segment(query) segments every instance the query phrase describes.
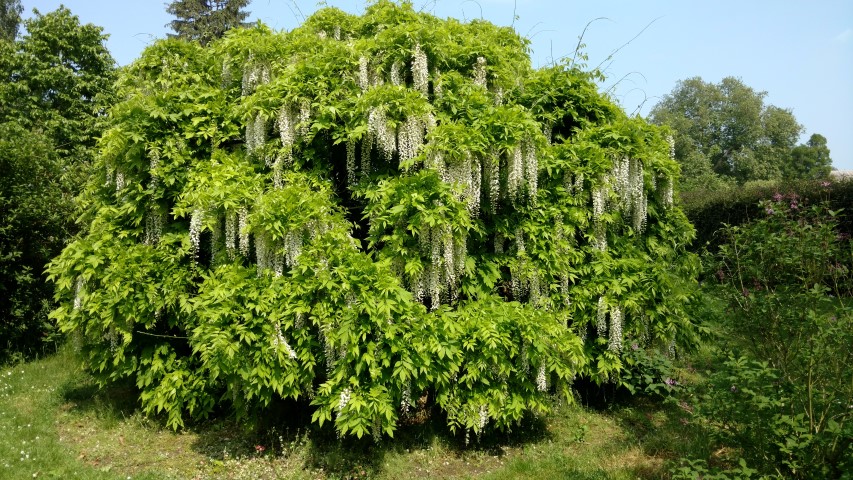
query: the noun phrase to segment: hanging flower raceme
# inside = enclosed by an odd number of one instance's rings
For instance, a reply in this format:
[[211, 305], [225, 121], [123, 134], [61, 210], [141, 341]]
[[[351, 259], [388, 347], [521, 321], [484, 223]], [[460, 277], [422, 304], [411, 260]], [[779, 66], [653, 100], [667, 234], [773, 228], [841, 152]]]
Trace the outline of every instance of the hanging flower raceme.
[[413, 85], [414, 89], [418, 91], [426, 97], [428, 94], [428, 85], [429, 75], [427, 55], [422, 51], [420, 44], [416, 44], [412, 58], [412, 71]]
[[[94, 220], [84, 237], [72, 243], [51, 270], [62, 305], [54, 315], [64, 330], [78, 332], [103, 367], [101, 378], [134, 378], [141, 387], [145, 411], [166, 410], [172, 426], [180, 426], [183, 414], [205, 415], [221, 397], [250, 415], [281, 398], [310, 398], [315, 422], [331, 421], [341, 435], [388, 434], [425, 399], [444, 412], [449, 428], [479, 434], [488, 428], [505, 428], [529, 413], [545, 413], [547, 392], [568, 392], [575, 375], [617, 378], [627, 312], [645, 312], [651, 344], [664, 345], [686, 327], [677, 276], [687, 270], [682, 251], [689, 232], [673, 202], [676, 165], [665, 153], [664, 130], [628, 116], [597, 91], [594, 76], [566, 64], [532, 69], [524, 40], [486, 22], [448, 23], [412, 9], [407, 2], [377, 2], [361, 17], [328, 8], [292, 32], [274, 33], [262, 26], [235, 30], [208, 46], [159, 41], [122, 73], [120, 101], [105, 119], [112, 126], [97, 164], [98, 180], [87, 191]], [[153, 108], [149, 122], [140, 122], [140, 109]], [[188, 337], [183, 347], [168, 336]], [[157, 361], [164, 369], [141, 368]], [[179, 371], [180, 386], [168, 380]], [[585, 346], [587, 331], [598, 335]]]

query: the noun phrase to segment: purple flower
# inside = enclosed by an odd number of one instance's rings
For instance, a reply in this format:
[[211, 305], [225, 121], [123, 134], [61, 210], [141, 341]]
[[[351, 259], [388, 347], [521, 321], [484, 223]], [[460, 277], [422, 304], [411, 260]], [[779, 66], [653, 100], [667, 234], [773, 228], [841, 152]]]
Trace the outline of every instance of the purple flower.
[[631, 346], [632, 350], [635, 351], [639, 350], [639, 347], [637, 343], [632, 343]]
[[778, 202], [782, 200], [784, 198], [782, 194], [777, 192], [772, 197], [774, 201]]
[[670, 378], [667, 378], [664, 383], [669, 386], [673, 386], [677, 384], [677, 383], [674, 379]]
[[796, 210], [798, 209], [798, 205], [796, 201], [794, 201], [790, 203], [790, 207], [792, 210]]
[[766, 214], [769, 215], [773, 215], [775, 212], [772, 208], [768, 207], [767, 209], [766, 207]]

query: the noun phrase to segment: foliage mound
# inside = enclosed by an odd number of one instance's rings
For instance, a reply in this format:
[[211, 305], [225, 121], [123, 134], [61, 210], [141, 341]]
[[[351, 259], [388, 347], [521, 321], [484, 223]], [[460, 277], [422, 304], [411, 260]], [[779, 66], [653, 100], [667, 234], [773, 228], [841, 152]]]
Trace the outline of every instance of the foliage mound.
[[[786, 194], [761, 202], [762, 216], [750, 222], [720, 230], [725, 242], [718, 249], [708, 287], [724, 302], [725, 312], [717, 315], [727, 345], [707, 382], [695, 391], [693, 415], [707, 427], [713, 441], [736, 447], [744, 472], [722, 478], [756, 478], [760, 475], [776, 475], [786, 478], [845, 478], [853, 466], [853, 354], [849, 346], [853, 343], [853, 313], [849, 304], [853, 288], [850, 235], [838, 232], [838, 211], [830, 210], [825, 203], [806, 206]], [[694, 464], [684, 469], [693, 478], [706, 474], [703, 464]]]
[[[81, 23], [68, 9], [62, 7], [46, 14], [36, 13], [24, 22], [26, 33], [13, 41], [0, 40], [0, 169], [3, 173], [0, 177], [0, 363], [39, 352], [58, 337], [47, 316], [52, 307], [53, 291], [44, 274], [45, 267], [61, 250], [75, 232], [73, 196], [80, 192], [94, 155], [95, 139], [101, 134], [100, 121], [110, 102], [114, 78], [114, 61], [104, 45], [105, 37], [99, 27]], [[15, 9], [14, 2], [4, 2], [2, 7]]]
[[677, 172], [664, 131], [626, 115], [596, 90], [595, 75], [566, 64], [532, 70], [526, 41], [511, 30], [480, 21], [462, 23], [415, 12], [410, 5], [378, 1], [359, 18], [335, 9], [320, 10], [295, 31], [275, 33], [264, 27], [232, 31], [207, 47], [174, 39], [157, 42], [123, 73], [93, 180], [86, 191], [88, 234], [69, 246], [49, 268], [62, 304], [52, 315], [64, 330], [78, 333], [91, 368], [103, 382], [135, 378], [145, 412], [166, 412], [170, 426], [183, 426], [184, 416], [206, 416], [219, 404], [254, 418], [276, 398], [309, 399], [318, 423], [332, 422], [340, 435], [393, 435], [397, 422], [425, 401], [444, 413], [450, 430], [479, 433], [488, 426], [504, 429], [528, 414], [546, 412], [549, 393], [572, 398], [572, 379], [581, 375], [599, 382], [619, 380], [625, 340], [666, 347], [693, 338], [684, 310], [696, 261], [684, 251], [693, 229], [672, 201]]
[[701, 189], [681, 193], [681, 207], [696, 230], [696, 237], [693, 244], [693, 250], [697, 251], [706, 248], [715, 252], [726, 239], [720, 230], [727, 226], [739, 226], [766, 217], [763, 202], [786, 200], [788, 205], [805, 206], [809, 207], [826, 203], [827, 208], [837, 211], [834, 221], [839, 233], [853, 234], [853, 217], [847, 209], [853, 204], [853, 182], [845, 179], [820, 180], [810, 180], [767, 182], [756, 182], [740, 187], [713, 191]]

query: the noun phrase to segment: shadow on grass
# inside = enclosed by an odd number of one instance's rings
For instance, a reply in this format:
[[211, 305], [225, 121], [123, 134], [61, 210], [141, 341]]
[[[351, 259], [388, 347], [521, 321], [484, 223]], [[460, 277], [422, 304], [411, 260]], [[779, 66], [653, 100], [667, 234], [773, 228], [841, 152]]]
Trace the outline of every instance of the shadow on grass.
[[117, 382], [106, 387], [99, 387], [92, 378], [87, 375], [80, 374], [73, 376], [60, 386], [59, 393], [61, 399], [69, 405], [71, 409], [93, 416], [102, 420], [117, 421], [129, 417], [138, 410], [138, 390], [131, 381]]
[[[437, 408], [425, 409], [416, 412], [397, 429], [393, 438], [384, 437], [376, 443], [370, 436], [359, 439], [353, 437], [339, 438], [332, 425], [328, 423], [321, 427], [311, 423], [312, 407], [305, 402], [282, 401], [273, 405], [259, 416], [262, 420], [257, 426], [243, 425], [232, 419], [210, 421], [193, 429], [198, 436], [194, 449], [212, 459], [223, 460], [227, 457], [252, 457], [261, 454], [271, 456], [273, 460], [295, 454], [300, 455], [305, 469], [320, 472], [328, 478], [352, 479], [371, 478], [385, 473], [386, 460], [389, 455], [398, 456], [423, 454], [421, 458], [428, 456], [427, 451], [439, 445], [443, 455], [457, 459], [469, 456], [503, 457], [509, 449], [522, 447], [529, 444], [541, 442], [550, 438], [544, 420], [535, 417], [525, 418], [509, 432], [490, 431], [479, 437], [472, 434], [467, 445], [464, 432], [450, 433], [446, 426], [446, 419]], [[452, 471], [446, 476], [455, 476], [466, 472]]]

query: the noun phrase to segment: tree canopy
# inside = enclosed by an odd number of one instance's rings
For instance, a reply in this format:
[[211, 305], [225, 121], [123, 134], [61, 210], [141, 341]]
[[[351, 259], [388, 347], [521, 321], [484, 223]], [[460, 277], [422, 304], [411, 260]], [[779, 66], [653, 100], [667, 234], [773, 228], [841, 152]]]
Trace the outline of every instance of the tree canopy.
[[14, 41], [17, 35], [21, 19], [21, 15], [23, 8], [19, 0], [0, 0], [0, 40]]
[[168, 24], [176, 33], [174, 36], [198, 42], [205, 45], [214, 40], [220, 38], [231, 28], [247, 26], [244, 22], [249, 13], [243, 10], [248, 4], [250, 0], [174, 0], [167, 6], [167, 12], [177, 18]]
[[674, 131], [674, 156], [682, 166], [684, 187], [721, 185], [728, 183], [742, 183], [753, 180], [772, 180], [784, 178], [810, 178], [828, 175], [831, 162], [827, 151], [812, 163], [803, 156], [804, 151], [794, 154], [802, 128], [790, 110], [764, 104], [765, 92], [759, 92], [745, 85], [741, 80], [731, 77], [724, 78], [719, 84], [708, 83], [697, 77], [682, 81], [652, 109], [651, 118], [654, 123], [669, 125]]
[[30, 351], [37, 347], [48, 329], [46, 316], [52, 292], [43, 275], [46, 263], [57, 254], [75, 231], [73, 197], [80, 192], [92, 160], [95, 143], [101, 132], [99, 124], [110, 101], [115, 76], [114, 63], [104, 44], [105, 37], [99, 27], [84, 25], [67, 9], [62, 8], [43, 15], [36, 11], [34, 17], [25, 21], [26, 33], [13, 42], [0, 42], [0, 169], [0, 279], [0, 331], [4, 340], [0, 348], [0, 358], [11, 348], [18, 351]]

